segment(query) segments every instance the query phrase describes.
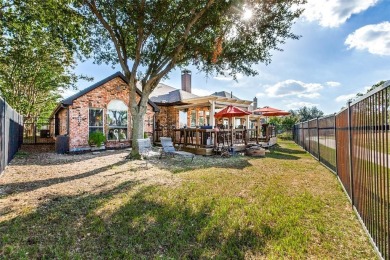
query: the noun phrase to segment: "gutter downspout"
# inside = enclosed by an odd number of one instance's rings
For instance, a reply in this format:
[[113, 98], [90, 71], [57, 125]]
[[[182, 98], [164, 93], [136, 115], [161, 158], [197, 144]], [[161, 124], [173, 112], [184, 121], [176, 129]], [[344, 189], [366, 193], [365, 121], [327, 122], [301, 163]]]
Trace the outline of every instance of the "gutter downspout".
[[70, 118], [70, 109], [68, 105], [67, 108], [67, 134], [65, 135], [69, 136], [70, 132], [69, 133], [70, 120], [69, 122]]

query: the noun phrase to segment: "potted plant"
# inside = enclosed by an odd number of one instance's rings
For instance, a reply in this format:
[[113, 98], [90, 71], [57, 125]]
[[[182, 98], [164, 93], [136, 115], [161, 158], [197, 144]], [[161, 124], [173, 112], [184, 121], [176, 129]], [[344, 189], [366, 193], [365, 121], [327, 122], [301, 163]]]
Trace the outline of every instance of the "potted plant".
[[105, 149], [104, 144], [106, 140], [106, 139], [105, 135], [101, 132], [99, 131], [94, 132], [90, 133], [88, 141], [88, 143], [91, 147], [91, 150], [98, 150]]

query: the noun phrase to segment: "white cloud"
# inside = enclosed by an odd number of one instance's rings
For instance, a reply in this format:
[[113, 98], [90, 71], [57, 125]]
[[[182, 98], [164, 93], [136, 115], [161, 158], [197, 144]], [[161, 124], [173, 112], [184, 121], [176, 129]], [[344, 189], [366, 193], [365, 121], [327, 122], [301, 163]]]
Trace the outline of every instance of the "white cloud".
[[321, 26], [326, 27], [337, 27], [345, 22], [353, 15], [361, 12], [377, 4], [380, 0], [309, 0], [305, 6], [305, 10], [302, 16], [309, 21], [318, 21]]
[[347, 95], [342, 95], [338, 96], [335, 100], [336, 102], [345, 103], [349, 100], [357, 96], [355, 95], [357, 94], [345, 94]]
[[206, 90], [197, 88], [193, 88], [192, 91], [193, 94], [200, 96], [207, 96], [212, 94], [214, 92]]
[[390, 55], [390, 22], [384, 22], [379, 24], [367, 25], [358, 29], [354, 32], [348, 36], [345, 42], [349, 49], [355, 48], [358, 50], [366, 50], [372, 54], [385, 55]]
[[316, 106], [317, 108], [319, 104], [312, 103], [308, 102], [291, 102], [286, 105], [288, 108], [289, 109], [295, 110], [305, 106], [307, 107], [311, 107]]
[[316, 98], [320, 97], [320, 93], [318, 91], [324, 87], [320, 84], [314, 83], [305, 83], [300, 81], [294, 80], [287, 80], [285, 81], [279, 82], [274, 85], [270, 86], [270, 85], [265, 86], [265, 91], [269, 97], [280, 97], [295, 96], [301, 98]]
[[267, 95], [264, 93], [258, 93], [257, 92], [256, 97], [264, 97]]
[[326, 85], [330, 87], [337, 87], [341, 85], [341, 84], [342, 83], [333, 81], [329, 81], [325, 83], [327, 84]]

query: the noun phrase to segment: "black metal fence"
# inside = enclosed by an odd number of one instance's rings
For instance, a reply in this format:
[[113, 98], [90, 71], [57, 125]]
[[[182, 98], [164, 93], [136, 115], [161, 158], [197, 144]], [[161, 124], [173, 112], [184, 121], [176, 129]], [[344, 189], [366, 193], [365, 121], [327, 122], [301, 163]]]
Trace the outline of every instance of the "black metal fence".
[[304, 148], [336, 174], [350, 199], [354, 209], [383, 259], [390, 259], [390, 173], [389, 169], [390, 145], [389, 139], [390, 111], [390, 80], [379, 88], [356, 101], [349, 103], [347, 108], [334, 115], [309, 121], [295, 125], [294, 130], [294, 141]]
[[40, 118], [35, 118], [29, 117], [31, 118], [25, 118], [24, 121], [23, 144], [54, 144], [55, 142], [54, 136], [55, 132], [55, 120], [52, 118], [46, 118], [38, 117]]
[[0, 97], [0, 175], [7, 165], [12, 159], [18, 150], [22, 143], [23, 125], [23, 117], [15, 111]]

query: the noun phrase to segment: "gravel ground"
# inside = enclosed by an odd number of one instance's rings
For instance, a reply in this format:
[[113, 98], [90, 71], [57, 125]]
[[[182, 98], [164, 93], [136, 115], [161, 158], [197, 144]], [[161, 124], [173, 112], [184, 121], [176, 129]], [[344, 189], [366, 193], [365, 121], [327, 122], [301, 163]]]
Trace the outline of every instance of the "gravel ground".
[[24, 149], [18, 153], [0, 177], [0, 222], [11, 219], [19, 215], [28, 214], [35, 210], [38, 206], [43, 204], [58, 197], [88, 194], [95, 194], [113, 189], [122, 183], [129, 182], [133, 182], [137, 184], [133, 187], [136, 190], [145, 185], [173, 185], [178, 182], [178, 178], [169, 171], [159, 166], [164, 162], [160, 162], [156, 159], [149, 162], [147, 168], [144, 161], [134, 161], [125, 159], [129, 152], [124, 150], [118, 151], [105, 151], [98, 154], [89, 153], [76, 155], [64, 155], [48, 152], [44, 149], [39, 149], [39, 151], [28, 150]]

